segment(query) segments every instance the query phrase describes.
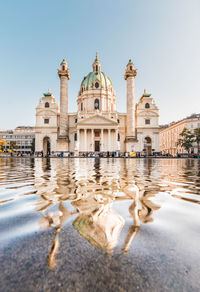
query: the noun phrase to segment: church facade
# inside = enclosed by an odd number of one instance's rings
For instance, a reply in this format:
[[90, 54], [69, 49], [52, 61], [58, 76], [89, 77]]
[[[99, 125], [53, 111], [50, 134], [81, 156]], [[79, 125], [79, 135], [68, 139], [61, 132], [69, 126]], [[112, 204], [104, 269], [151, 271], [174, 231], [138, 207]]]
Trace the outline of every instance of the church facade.
[[111, 80], [106, 74], [101, 71], [101, 64], [96, 53], [96, 57], [92, 66], [93, 70], [86, 76], [82, 80], [78, 94], [77, 101], [77, 113], [68, 113], [68, 82], [70, 78], [69, 68], [64, 58], [58, 70], [58, 75], [60, 79], [60, 109], [54, 97], [48, 90], [40, 100], [36, 110], [35, 141], [35, 148], [36, 152], [43, 152], [43, 155], [70, 152], [76, 155], [105, 152], [115, 152], [115, 154], [134, 152], [143, 154], [150, 155], [154, 152], [159, 152], [159, 111], [153, 98], [145, 91], [136, 104], [134, 91], [137, 72], [131, 59], [127, 64], [124, 77], [126, 82], [126, 113], [121, 113], [116, 110], [116, 95]]

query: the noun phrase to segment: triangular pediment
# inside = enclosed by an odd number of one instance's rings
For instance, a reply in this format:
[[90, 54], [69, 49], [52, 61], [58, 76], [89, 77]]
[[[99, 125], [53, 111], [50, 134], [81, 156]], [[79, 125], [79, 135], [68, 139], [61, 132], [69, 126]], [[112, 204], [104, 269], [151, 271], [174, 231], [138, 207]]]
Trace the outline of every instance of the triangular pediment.
[[80, 121], [76, 124], [87, 125], [115, 125], [119, 124], [115, 121], [111, 119], [98, 114], [94, 115], [85, 119], [79, 120]]

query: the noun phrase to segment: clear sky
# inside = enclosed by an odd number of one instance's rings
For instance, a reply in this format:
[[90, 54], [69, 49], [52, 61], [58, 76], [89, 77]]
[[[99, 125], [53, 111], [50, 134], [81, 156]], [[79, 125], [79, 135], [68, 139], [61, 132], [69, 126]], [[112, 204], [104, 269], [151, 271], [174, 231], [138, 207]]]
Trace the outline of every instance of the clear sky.
[[76, 112], [76, 99], [82, 78], [91, 71], [96, 51], [98, 51], [103, 71], [110, 77], [113, 83], [117, 98], [117, 109], [121, 112], [126, 112], [126, 84], [124, 78], [125, 67], [130, 57], [139, 71], [135, 81], [136, 102], [142, 94], [144, 89], [154, 97], [160, 110], [160, 124], [178, 120], [192, 113], [200, 113], [200, 0], [194, 0], [83, 0], [11, 0], [7, 1], [0, 1], [0, 129], [14, 128], [19, 125], [35, 125], [35, 108], [43, 94], [49, 87], [59, 103], [59, 79], [57, 75], [57, 69], [63, 58], [67, 59], [71, 75], [69, 83], [69, 112]]

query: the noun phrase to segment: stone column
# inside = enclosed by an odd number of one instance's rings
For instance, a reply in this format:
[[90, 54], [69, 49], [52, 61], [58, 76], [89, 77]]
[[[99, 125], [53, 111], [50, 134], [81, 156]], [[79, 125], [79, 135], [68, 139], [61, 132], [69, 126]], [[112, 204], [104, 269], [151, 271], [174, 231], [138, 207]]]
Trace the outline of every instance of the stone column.
[[92, 152], [94, 152], [94, 129], [91, 129], [91, 135], [92, 139], [91, 137], [92, 141]]
[[115, 133], [115, 151], [118, 151], [118, 131], [116, 128]]
[[70, 79], [70, 75], [67, 64], [65, 60], [63, 60], [61, 64], [61, 68], [59, 70], [58, 68], [58, 73], [60, 80], [60, 131], [59, 136], [60, 134], [61, 138], [67, 138], [68, 140], [68, 80]]
[[79, 153], [79, 144], [80, 140], [79, 142], [80, 138], [80, 129], [77, 129], [77, 150]]
[[60, 135], [66, 137], [67, 135], [67, 130], [68, 124], [67, 126], [68, 112], [68, 78], [65, 76], [61, 76], [60, 79]]
[[111, 129], [108, 129], [108, 151], [111, 152]]
[[127, 78], [127, 136], [130, 137], [134, 137], [135, 135], [135, 106], [134, 89], [134, 77], [130, 76], [131, 77]]
[[127, 98], [127, 107], [126, 126], [126, 137], [130, 139], [130, 138], [133, 139], [135, 138], [135, 114], [135, 100], [134, 85], [134, 81], [137, 74], [137, 70], [134, 69], [134, 65], [131, 59], [130, 59], [127, 65], [126, 71], [124, 76], [127, 84], [126, 94]]
[[87, 129], [84, 129], [84, 150], [86, 153], [87, 149]]
[[103, 145], [104, 141], [103, 137], [104, 139], [103, 134], [103, 129], [101, 129], [101, 147], [100, 151], [103, 152], [104, 150], [104, 146]]

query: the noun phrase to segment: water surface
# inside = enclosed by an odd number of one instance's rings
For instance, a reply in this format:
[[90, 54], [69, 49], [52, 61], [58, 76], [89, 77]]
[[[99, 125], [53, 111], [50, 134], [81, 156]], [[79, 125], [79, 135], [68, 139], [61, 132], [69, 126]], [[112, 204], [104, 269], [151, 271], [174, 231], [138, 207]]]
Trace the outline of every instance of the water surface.
[[0, 245], [1, 266], [0, 280], [1, 284], [0, 291], [136, 291], [199, 291], [200, 262], [200, 161], [192, 159], [97, 159], [92, 158], [54, 159], [0, 158]]

